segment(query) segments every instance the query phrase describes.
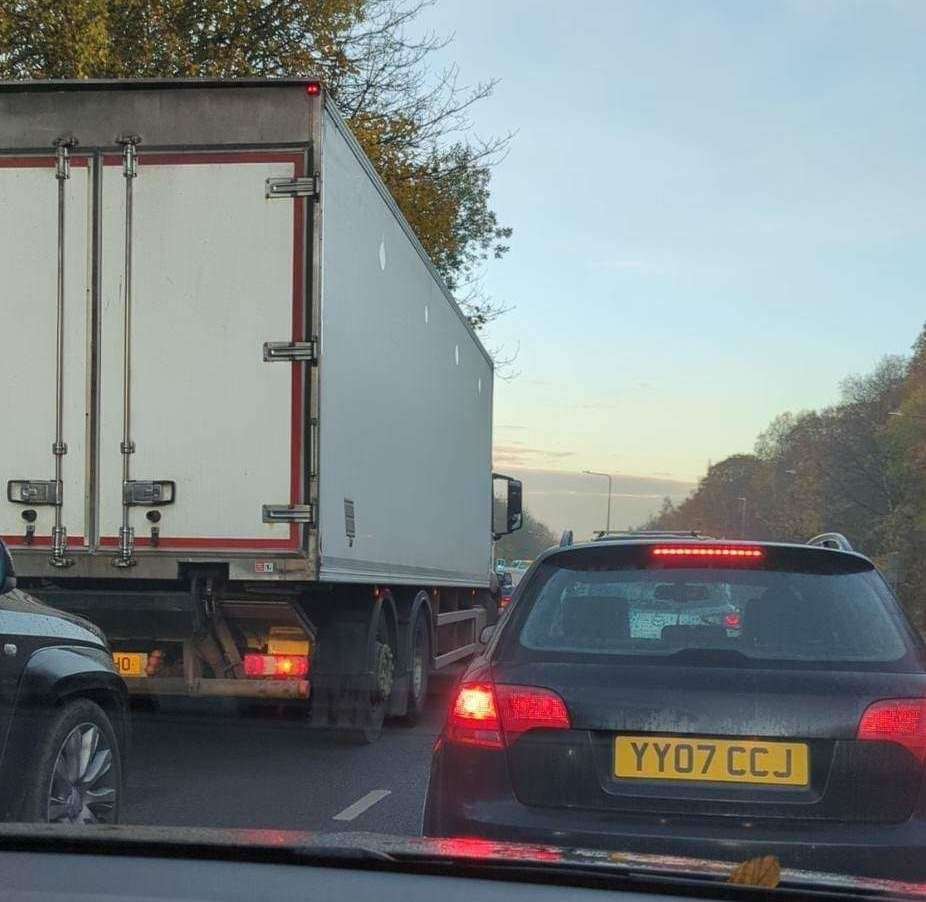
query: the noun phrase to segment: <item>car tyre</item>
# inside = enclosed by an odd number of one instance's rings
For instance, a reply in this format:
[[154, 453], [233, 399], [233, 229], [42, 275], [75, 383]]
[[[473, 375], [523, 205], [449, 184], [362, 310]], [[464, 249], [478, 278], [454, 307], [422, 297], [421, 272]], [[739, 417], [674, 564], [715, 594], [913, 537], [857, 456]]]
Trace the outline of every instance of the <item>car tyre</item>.
[[72, 823], [118, 823], [123, 786], [122, 779], [122, 761], [116, 733], [107, 715], [99, 705], [88, 699], [77, 699], [61, 706], [48, 721], [36, 743], [31, 772], [25, 776], [26, 789], [22, 811], [22, 821]]

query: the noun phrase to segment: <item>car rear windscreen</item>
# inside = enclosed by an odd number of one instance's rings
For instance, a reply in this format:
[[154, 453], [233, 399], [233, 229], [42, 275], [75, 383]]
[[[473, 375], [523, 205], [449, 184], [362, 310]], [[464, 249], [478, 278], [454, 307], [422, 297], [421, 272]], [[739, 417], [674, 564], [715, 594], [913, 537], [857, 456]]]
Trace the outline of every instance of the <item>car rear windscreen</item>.
[[827, 566], [822, 573], [812, 567], [765, 566], [772, 562], [729, 566], [644, 563], [638, 553], [634, 559], [607, 566], [597, 554], [593, 562], [573, 553], [562, 566], [549, 561], [539, 569], [519, 608], [518, 646], [527, 653], [578, 655], [646, 656], [657, 659], [688, 658], [720, 662], [883, 663], [898, 662], [910, 653], [899, 616], [881, 579], [870, 566], [849, 564], [846, 572]]

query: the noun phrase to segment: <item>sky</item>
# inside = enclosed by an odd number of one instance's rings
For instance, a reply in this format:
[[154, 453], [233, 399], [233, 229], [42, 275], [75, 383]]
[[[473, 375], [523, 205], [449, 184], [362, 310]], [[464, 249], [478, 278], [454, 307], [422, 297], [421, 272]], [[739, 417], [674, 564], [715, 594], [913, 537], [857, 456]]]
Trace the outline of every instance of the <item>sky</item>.
[[508, 156], [493, 172], [493, 203], [502, 224], [514, 227], [510, 253], [485, 267], [484, 288], [495, 299], [513, 308], [482, 336], [487, 346], [518, 357], [495, 387], [495, 466], [524, 478], [526, 506], [556, 530], [571, 527], [579, 534], [604, 526], [607, 486], [603, 478], [580, 475], [585, 469], [611, 473], [623, 489], [614, 499], [614, 527], [639, 522], [667, 495], [683, 498], [710, 462], [752, 448], [757, 434], [780, 412], [820, 407], [837, 400], [842, 377], [868, 370], [885, 354], [906, 353], [926, 319], [926, 121], [921, 98], [926, 75], [926, 2], [622, 0], [559, 3], [522, 0], [436, 0], [417, 24], [455, 38], [433, 63], [457, 63], [463, 83], [499, 78], [494, 94], [471, 112], [475, 131], [484, 137], [514, 132]]

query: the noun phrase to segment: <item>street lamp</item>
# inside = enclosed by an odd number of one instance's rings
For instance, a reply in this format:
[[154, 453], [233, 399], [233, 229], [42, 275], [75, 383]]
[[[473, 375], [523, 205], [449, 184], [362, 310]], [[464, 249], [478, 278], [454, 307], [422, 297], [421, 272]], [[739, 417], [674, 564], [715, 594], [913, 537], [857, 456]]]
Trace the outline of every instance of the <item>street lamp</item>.
[[586, 475], [598, 476], [606, 478], [608, 481], [608, 496], [607, 515], [606, 532], [610, 533], [611, 517], [611, 505], [612, 483], [612, 476], [609, 474], [586, 470], [582, 472]]
[[736, 499], [742, 504], [741, 513], [741, 539], [745, 539], [746, 535], [746, 523], [747, 501], [747, 497], [740, 497]]

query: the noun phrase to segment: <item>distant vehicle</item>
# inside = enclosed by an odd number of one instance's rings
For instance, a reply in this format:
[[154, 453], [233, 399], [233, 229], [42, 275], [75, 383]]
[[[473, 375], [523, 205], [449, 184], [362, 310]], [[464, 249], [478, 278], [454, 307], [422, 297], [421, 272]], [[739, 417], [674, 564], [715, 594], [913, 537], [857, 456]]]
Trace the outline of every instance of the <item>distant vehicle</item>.
[[784, 867], [815, 867], [849, 873], [918, 881], [926, 878], [926, 648], [876, 568], [840, 538], [822, 536], [805, 545], [637, 537], [552, 549], [542, 556], [479, 658], [471, 663], [454, 692], [442, 736], [435, 747], [425, 814], [425, 834], [523, 841], [740, 860], [757, 855], [778, 855]]
[[533, 562], [532, 558], [527, 560], [517, 559], [519, 560], [513, 560], [510, 564], [510, 569], [519, 570], [524, 570], [528, 569]]
[[17, 588], [12, 561], [5, 544], [0, 539], [0, 640], [4, 649], [0, 661], [0, 735], [7, 737], [0, 759], [0, 814], [8, 820], [80, 824], [117, 822], [119, 815], [123, 784], [123, 755], [128, 735], [127, 689], [117, 670], [105, 638], [94, 626], [79, 618], [47, 607]]
[[513, 578], [510, 572], [506, 571], [501, 578], [499, 588], [499, 606], [500, 610], [507, 608], [511, 602], [514, 589], [514, 585]]

